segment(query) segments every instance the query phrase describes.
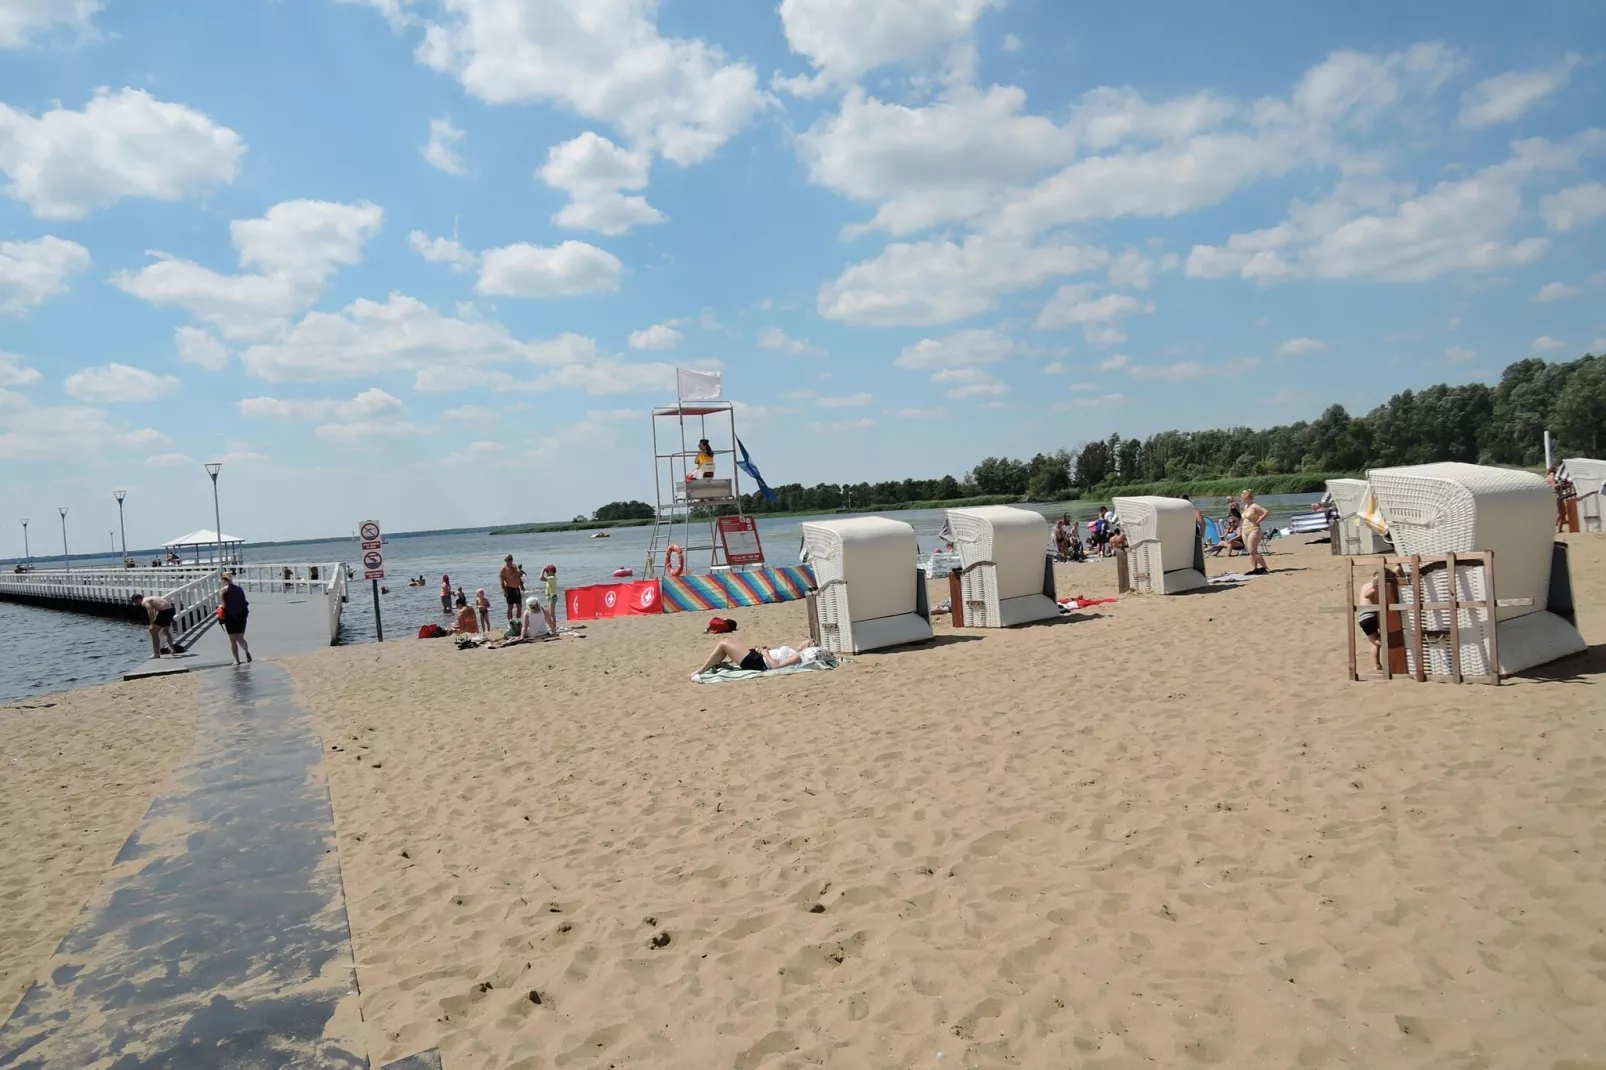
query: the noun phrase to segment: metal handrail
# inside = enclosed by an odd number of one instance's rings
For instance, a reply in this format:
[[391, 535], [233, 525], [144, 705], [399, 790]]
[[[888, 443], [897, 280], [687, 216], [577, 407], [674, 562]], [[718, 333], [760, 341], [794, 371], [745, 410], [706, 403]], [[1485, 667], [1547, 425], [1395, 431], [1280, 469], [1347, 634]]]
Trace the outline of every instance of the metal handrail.
[[174, 604], [176, 611], [173, 627], [174, 636], [182, 643], [197, 635], [216, 620], [216, 613], [221, 601], [221, 573], [213, 571], [163, 595]]

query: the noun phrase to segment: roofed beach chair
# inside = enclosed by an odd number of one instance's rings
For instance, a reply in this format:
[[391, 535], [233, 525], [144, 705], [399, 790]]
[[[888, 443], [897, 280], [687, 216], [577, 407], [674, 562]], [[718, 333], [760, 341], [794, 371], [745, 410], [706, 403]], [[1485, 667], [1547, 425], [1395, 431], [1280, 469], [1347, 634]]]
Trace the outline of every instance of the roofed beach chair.
[[[1491, 551], [1497, 598], [1530, 600], [1530, 604], [1497, 607], [1494, 614], [1500, 665], [1489, 666], [1488, 615], [1484, 610], [1462, 610], [1459, 626], [1461, 671], [1468, 676], [1516, 673], [1586, 649], [1576, 625], [1565, 544], [1555, 543], [1555, 492], [1545, 478], [1526, 472], [1461, 463], [1444, 463], [1369, 471], [1369, 481], [1392, 536], [1396, 552], [1405, 556]], [[1488, 583], [1481, 566], [1456, 569], [1457, 599], [1479, 602], [1487, 597]], [[1426, 602], [1449, 602], [1451, 576], [1442, 568], [1423, 575], [1422, 586]], [[1448, 647], [1437, 642], [1424, 649], [1429, 673], [1448, 674], [1451, 670]], [[1450, 612], [1424, 611], [1423, 635], [1447, 634]]]
[[1209, 586], [1204, 571], [1203, 551], [1196, 522], [1196, 509], [1192, 502], [1184, 499], [1155, 496], [1115, 497], [1113, 504], [1128, 540], [1131, 584], [1135, 591], [1162, 594], [1176, 594]]
[[1328, 493], [1338, 514], [1339, 553], [1347, 555], [1371, 555], [1388, 553], [1392, 549], [1383, 534], [1364, 519], [1363, 514], [1371, 497], [1371, 485], [1364, 479], [1333, 479], [1326, 482]]
[[1580, 532], [1606, 532], [1606, 460], [1583, 458], [1564, 459], [1558, 474], [1571, 482], [1575, 487]]
[[1059, 617], [1051, 560], [1046, 550], [1049, 524], [1038, 512], [1007, 506], [948, 509], [941, 538], [951, 539], [960, 555], [960, 596], [963, 600], [963, 620], [966, 627], [991, 628], [1008, 627]]
[[933, 639], [924, 575], [918, 568], [918, 546], [913, 528], [909, 524], [881, 517], [862, 517], [801, 524], [804, 553], [814, 572], [817, 585], [814, 604], [818, 644], [834, 652], [850, 654]]

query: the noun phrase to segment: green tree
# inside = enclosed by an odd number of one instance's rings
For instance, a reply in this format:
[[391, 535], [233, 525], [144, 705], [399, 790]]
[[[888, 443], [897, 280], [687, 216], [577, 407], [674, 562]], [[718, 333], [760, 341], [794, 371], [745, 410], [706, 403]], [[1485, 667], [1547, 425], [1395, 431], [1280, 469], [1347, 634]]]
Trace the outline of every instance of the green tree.
[[612, 521], [642, 519], [652, 519], [656, 514], [654, 507], [644, 502], [631, 500], [612, 502], [600, 507], [593, 515], [594, 521]]
[[1074, 484], [1085, 489], [1090, 489], [1104, 482], [1110, 474], [1111, 465], [1108, 445], [1102, 441], [1095, 441], [1086, 444], [1077, 455], [1074, 468]]
[[1578, 362], [1556, 399], [1552, 413], [1552, 429], [1562, 449], [1569, 453], [1576, 451], [1598, 458], [1606, 441], [1606, 356], [1585, 358]]

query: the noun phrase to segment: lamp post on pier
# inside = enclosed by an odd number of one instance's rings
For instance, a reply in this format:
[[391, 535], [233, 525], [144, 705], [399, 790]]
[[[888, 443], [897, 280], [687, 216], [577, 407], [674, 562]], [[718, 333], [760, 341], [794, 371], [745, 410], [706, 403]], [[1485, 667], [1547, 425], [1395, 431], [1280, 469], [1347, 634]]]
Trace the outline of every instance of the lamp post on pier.
[[214, 493], [214, 503], [215, 533], [217, 537], [217, 551], [216, 566], [220, 572], [223, 568], [223, 546], [218, 498], [218, 478], [222, 462], [211, 462], [204, 465], [204, 466], [211, 479]]
[[119, 530], [121, 534], [121, 547], [123, 562], [126, 564], [128, 558], [126, 544], [126, 529], [124, 525], [123, 504], [127, 493], [126, 489], [118, 489], [113, 492], [119, 508]]
[[21, 521], [24, 533], [25, 545], [25, 564], [31, 565], [31, 553], [29, 549], [28, 538], [28, 530], [29, 518], [22, 518]]
[[65, 518], [69, 511], [69, 507], [58, 507], [62, 525], [63, 543], [64, 565], [67, 571], [71, 572], [70, 555], [68, 548], [67, 533]]

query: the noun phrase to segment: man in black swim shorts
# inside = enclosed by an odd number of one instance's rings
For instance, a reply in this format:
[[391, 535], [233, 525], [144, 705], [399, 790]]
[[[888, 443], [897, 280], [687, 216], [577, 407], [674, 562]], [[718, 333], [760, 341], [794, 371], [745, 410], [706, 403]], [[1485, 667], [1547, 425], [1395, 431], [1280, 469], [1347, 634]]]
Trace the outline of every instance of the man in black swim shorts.
[[504, 564], [499, 574], [499, 581], [503, 589], [506, 605], [507, 618], [510, 622], [519, 618], [522, 608], [523, 592], [522, 594], [523, 573], [514, 562], [513, 554], [507, 554], [504, 559]]
[[161, 657], [163, 646], [162, 640], [165, 635], [167, 649], [174, 654], [182, 653], [181, 648], [173, 637], [172, 628], [176, 615], [176, 608], [170, 600], [157, 595], [145, 596], [134, 594], [131, 599], [133, 603], [140, 606], [146, 611], [148, 619], [153, 651], [152, 658], [157, 660]]

